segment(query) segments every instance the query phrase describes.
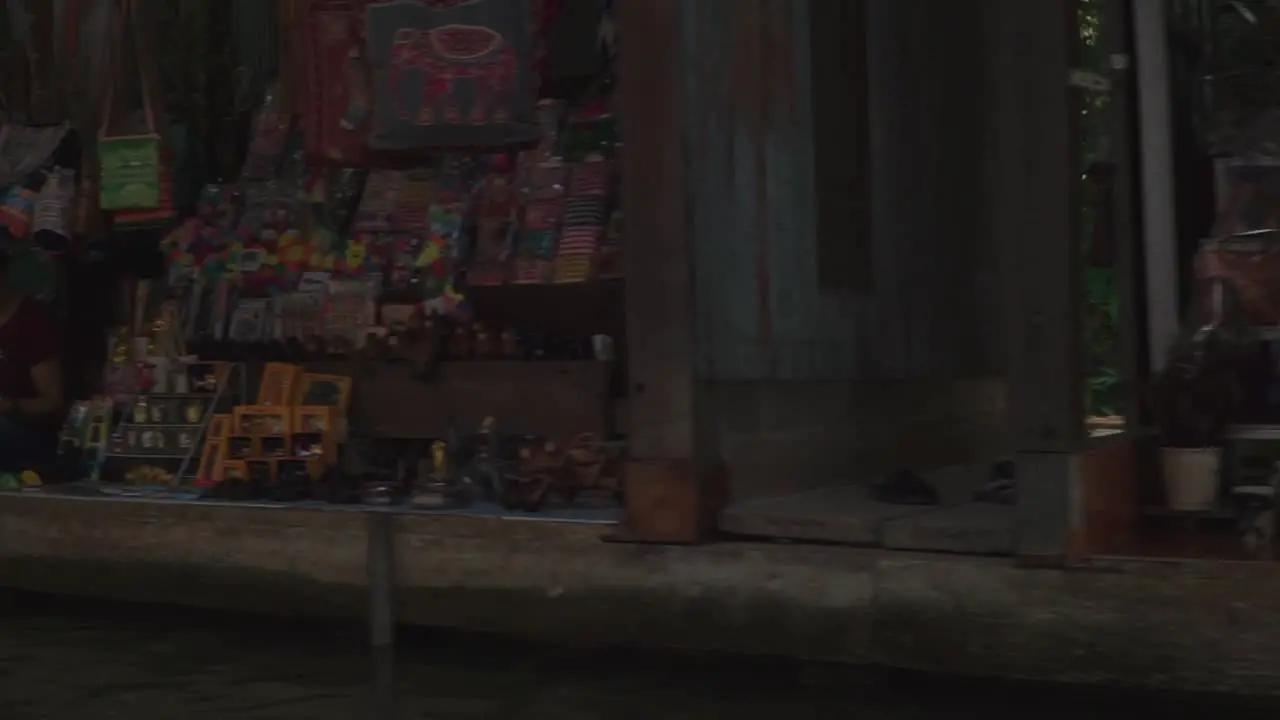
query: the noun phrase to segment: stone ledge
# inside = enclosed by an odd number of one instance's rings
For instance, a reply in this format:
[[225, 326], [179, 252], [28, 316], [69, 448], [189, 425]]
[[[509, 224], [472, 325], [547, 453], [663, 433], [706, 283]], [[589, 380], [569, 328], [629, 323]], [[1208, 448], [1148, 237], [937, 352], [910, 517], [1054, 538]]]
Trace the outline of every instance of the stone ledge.
[[[1280, 694], [1280, 570], [1275, 565], [1107, 560], [1081, 570], [1021, 570], [1002, 560], [784, 544], [730, 543], [696, 547], [637, 546], [602, 543], [603, 526], [420, 516], [395, 517], [398, 616], [406, 623], [520, 633], [571, 642], [677, 647], [887, 665], [948, 673]], [[0, 584], [66, 594], [294, 614], [361, 616], [367, 598], [365, 520], [361, 513], [113, 502], [0, 496]]]

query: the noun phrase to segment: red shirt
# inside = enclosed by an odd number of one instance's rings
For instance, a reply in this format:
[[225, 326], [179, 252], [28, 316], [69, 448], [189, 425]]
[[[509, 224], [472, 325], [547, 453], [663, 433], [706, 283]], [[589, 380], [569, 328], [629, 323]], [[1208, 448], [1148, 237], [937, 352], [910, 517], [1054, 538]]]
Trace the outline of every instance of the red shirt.
[[58, 338], [51, 317], [39, 302], [25, 297], [9, 319], [0, 326], [0, 398], [11, 399], [27, 399], [36, 395], [31, 375], [32, 367], [58, 357]]

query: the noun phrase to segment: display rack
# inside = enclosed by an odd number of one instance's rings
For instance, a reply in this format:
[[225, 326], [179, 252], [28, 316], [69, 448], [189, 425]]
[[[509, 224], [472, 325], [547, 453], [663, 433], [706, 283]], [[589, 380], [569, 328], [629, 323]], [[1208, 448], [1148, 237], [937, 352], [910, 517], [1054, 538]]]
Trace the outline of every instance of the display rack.
[[[149, 473], [138, 468], [151, 468], [158, 482], [145, 482], [145, 477], [126, 483], [132, 485], [149, 485], [162, 484], [186, 486], [193, 483], [196, 468], [192, 461], [200, 458], [209, 425], [221, 405], [234, 403], [244, 396], [244, 366], [228, 363], [211, 391], [143, 393], [137, 395], [132, 405], [125, 409], [108, 438], [104, 460], [108, 466], [117, 463], [132, 467], [125, 473], [112, 473], [121, 475]], [[160, 466], [177, 467], [171, 473]]]

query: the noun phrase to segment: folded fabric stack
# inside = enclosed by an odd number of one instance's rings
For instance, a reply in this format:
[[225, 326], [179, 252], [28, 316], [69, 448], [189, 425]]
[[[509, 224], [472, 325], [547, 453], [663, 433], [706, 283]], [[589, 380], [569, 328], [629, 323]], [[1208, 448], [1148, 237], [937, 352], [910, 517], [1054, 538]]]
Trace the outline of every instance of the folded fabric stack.
[[423, 169], [405, 172], [402, 189], [397, 198], [394, 213], [395, 230], [410, 232], [419, 232], [427, 228], [428, 210], [434, 200], [435, 176], [432, 171]]
[[387, 232], [393, 229], [393, 216], [399, 201], [399, 197], [404, 185], [404, 177], [402, 172], [382, 169], [371, 172], [367, 180], [352, 227], [353, 232]]
[[514, 282], [520, 284], [536, 284], [549, 282], [553, 276], [555, 255], [560, 236], [560, 227], [565, 207], [565, 165], [557, 159], [537, 163], [528, 174], [525, 188], [526, 202], [523, 221], [517, 243]]
[[594, 155], [573, 165], [563, 221], [562, 234], [555, 262], [554, 283], [583, 282], [591, 278], [595, 268], [608, 211], [610, 164], [602, 156]]

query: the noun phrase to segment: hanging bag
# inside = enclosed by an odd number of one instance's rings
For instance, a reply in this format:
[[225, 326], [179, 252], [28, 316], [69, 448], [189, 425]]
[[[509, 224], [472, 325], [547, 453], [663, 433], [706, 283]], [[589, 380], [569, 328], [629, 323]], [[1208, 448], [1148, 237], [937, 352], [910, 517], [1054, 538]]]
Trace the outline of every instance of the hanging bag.
[[72, 206], [76, 185], [76, 174], [73, 169], [54, 167], [49, 173], [34, 203], [33, 222], [34, 240], [45, 250], [56, 254], [67, 252], [72, 235]]
[[316, 162], [349, 167], [364, 166], [367, 152], [365, 139], [371, 102], [369, 87], [370, 80], [362, 43], [361, 16], [365, 3], [354, 0], [311, 0], [294, 21], [301, 24], [302, 43], [297, 55], [302, 59], [294, 68], [300, 77], [292, 78], [301, 89], [296, 95], [300, 100], [298, 107], [307, 156]]
[[[121, 10], [117, 66], [108, 91], [98, 145], [101, 170], [100, 183], [100, 204], [103, 210], [112, 211], [161, 209], [164, 181], [161, 160], [161, 137], [156, 131], [150, 88], [141, 70], [142, 59], [134, 0], [124, 0]], [[137, 135], [111, 136], [109, 130], [114, 102], [125, 56], [124, 45], [131, 40], [139, 66], [139, 75], [145, 120], [145, 132]]]

